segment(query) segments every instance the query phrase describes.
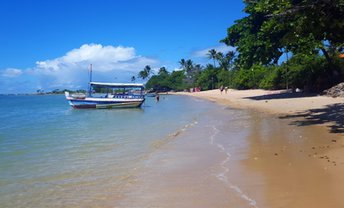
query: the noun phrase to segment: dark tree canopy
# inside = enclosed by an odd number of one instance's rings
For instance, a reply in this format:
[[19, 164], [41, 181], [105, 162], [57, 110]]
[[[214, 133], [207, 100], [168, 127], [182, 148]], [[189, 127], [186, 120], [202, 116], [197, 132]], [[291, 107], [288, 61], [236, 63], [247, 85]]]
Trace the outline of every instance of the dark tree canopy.
[[[168, 89], [177, 90], [189, 89], [193, 87], [199, 87], [203, 90], [213, 89], [220, 86], [227, 86], [239, 89], [250, 89], [254, 88], [271, 89], [299, 88], [311, 92], [320, 92], [337, 83], [344, 81], [344, 59], [338, 58], [340, 53], [344, 53], [344, 0], [244, 0], [245, 6], [244, 11], [247, 15], [237, 21], [227, 29], [227, 36], [221, 42], [236, 48], [236, 52], [227, 52], [229, 53], [218, 52], [214, 49], [208, 50], [207, 57], [214, 63], [202, 66], [189, 59], [181, 59], [179, 63], [182, 70], [169, 73], [162, 67], [157, 75], [153, 76], [146, 85], [158, 90]], [[283, 54], [288, 55], [287, 60], [280, 61]]]
[[318, 53], [320, 49], [330, 63], [332, 57], [343, 50], [344, 34], [344, 0], [253, 0], [247, 0], [243, 2], [247, 5], [244, 10], [248, 15], [241, 19], [236, 21], [234, 25], [227, 29], [228, 34], [226, 38], [222, 40], [226, 44], [237, 48], [239, 55], [237, 61], [238, 65], [245, 68], [249, 68], [254, 64], [277, 64], [280, 57], [285, 51], [289, 51], [295, 54], [300, 53], [313, 54]]

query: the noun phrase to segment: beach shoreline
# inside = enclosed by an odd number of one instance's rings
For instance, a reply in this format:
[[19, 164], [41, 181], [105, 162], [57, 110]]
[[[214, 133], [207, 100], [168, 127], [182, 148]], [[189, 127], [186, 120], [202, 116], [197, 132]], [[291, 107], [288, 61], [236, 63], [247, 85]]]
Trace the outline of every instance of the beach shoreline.
[[276, 117], [285, 119], [289, 118], [294, 119], [294, 123], [300, 125], [314, 125], [324, 127], [328, 129], [329, 133], [334, 133], [343, 138], [344, 136], [344, 97], [335, 97], [322, 96], [317, 94], [297, 93], [291, 93], [286, 90], [262, 90], [258, 89], [252, 90], [235, 90], [231, 89], [226, 93], [217, 89], [212, 90], [192, 93], [186, 92], [178, 92], [173, 94], [181, 95], [185, 95], [205, 99], [235, 109], [247, 109], [271, 115]]
[[[217, 89], [213, 90], [192, 93], [186, 92], [178, 92], [177, 95], [185, 95], [199, 98], [209, 100], [221, 105], [236, 109], [246, 109], [261, 113], [280, 119], [287, 119], [290, 125], [303, 128], [306, 127], [315, 132], [319, 130], [324, 133], [322, 136], [315, 134], [313, 136], [313, 141], [310, 142], [308, 148], [314, 150], [318, 149], [318, 152], [311, 153], [307, 156], [320, 159], [318, 162], [320, 167], [324, 169], [329, 178], [333, 179], [334, 183], [344, 184], [341, 176], [344, 174], [344, 157], [342, 153], [344, 146], [343, 137], [344, 139], [344, 119], [343, 115], [344, 103], [344, 98], [335, 98], [313, 94], [295, 93], [291, 93], [284, 90], [235, 90], [231, 89], [226, 93]], [[335, 190], [339, 191], [339, 186], [333, 184]], [[319, 144], [319, 140], [323, 139], [326, 144]], [[343, 203], [338, 195], [337, 202]], [[338, 207], [339, 205], [334, 202], [333, 206]], [[336, 196], [336, 192], [328, 193]], [[336, 168], [329, 168], [329, 164], [334, 167]], [[296, 149], [299, 146], [295, 145]], [[325, 149], [320, 150], [321, 147]]]
[[[343, 132], [332, 132], [330, 123], [341, 124], [327, 117], [327, 120], [302, 125], [302, 121], [311, 116], [304, 113], [309, 111], [315, 114], [319, 114], [317, 110], [333, 105], [340, 105], [343, 98], [330, 98], [321, 96], [279, 97], [283, 91], [263, 91], [259, 90], [247, 91], [230, 91], [222, 94], [217, 90], [193, 93], [172, 93], [179, 95], [186, 95], [201, 98], [215, 102], [217, 110], [208, 112], [200, 117], [193, 127], [178, 135], [149, 157], [147, 165], [137, 177], [138, 181], [132, 188], [128, 190], [129, 196], [120, 207], [210, 207], [302, 207], [344, 207], [344, 201], [341, 196], [343, 190], [344, 158], [341, 154], [344, 148]], [[249, 98], [259, 96], [257, 100]], [[274, 97], [269, 100], [269, 96]]]
[[291, 93], [285, 90], [262, 90], [258, 89], [252, 90], [237, 90], [229, 89], [226, 94], [223, 90], [222, 94], [219, 89], [214, 89], [216, 90], [211, 90], [191, 93], [187, 92], [178, 92], [173, 94], [181, 95], [185, 95], [207, 99], [221, 104], [227, 105], [233, 108], [244, 109], [251, 109], [262, 112], [277, 115], [290, 115], [316, 109], [324, 108], [331, 105], [344, 103], [344, 98], [334, 98], [325, 96], [321, 96], [316, 94], [296, 93]]

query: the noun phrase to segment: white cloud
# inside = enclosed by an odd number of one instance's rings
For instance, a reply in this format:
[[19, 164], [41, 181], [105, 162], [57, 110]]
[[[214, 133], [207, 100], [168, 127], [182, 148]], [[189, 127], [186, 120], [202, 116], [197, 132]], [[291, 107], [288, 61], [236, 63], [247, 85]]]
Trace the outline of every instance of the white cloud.
[[115, 69], [122, 70], [126, 70], [127, 68], [135, 66], [135, 64], [140, 64], [140, 62], [145, 62], [154, 63], [154, 61], [144, 57], [137, 56], [135, 53], [135, 49], [131, 47], [124, 47], [120, 46], [116, 47], [112, 46], [103, 46], [100, 44], [83, 44], [80, 48], [72, 50], [68, 52], [63, 56], [52, 60], [40, 61], [36, 62], [37, 69], [44, 70], [52, 72], [62, 70], [66, 68], [72, 69], [78, 67], [87, 67], [91, 62], [95, 67], [95, 71], [110, 71]]
[[83, 44], [79, 49], [75, 49], [67, 53], [63, 58], [65, 62], [70, 62], [93, 61], [108, 61], [112, 62], [127, 61], [135, 57], [135, 49], [131, 47], [125, 47], [127, 48], [120, 46], [116, 47], [110, 46], [103, 46], [99, 44]]
[[94, 67], [94, 71], [101, 71], [103, 72], [116, 70], [123, 71], [137, 71], [136, 67], [140, 67], [145, 64], [155, 64], [157, 61], [149, 58], [136, 55], [135, 49], [131, 47], [113, 46], [103, 46], [100, 44], [83, 44], [80, 48], [72, 50], [68, 52], [64, 56], [56, 58], [52, 60], [40, 61], [36, 62], [37, 70], [42, 71], [48, 71], [52, 72], [59, 71], [66, 69], [72, 70], [76, 68], [82, 68], [87, 69], [88, 65], [92, 63]]
[[80, 48], [74, 49], [68, 52], [63, 56], [50, 60], [40, 61], [36, 62], [36, 67], [30, 71], [35, 76], [39, 76], [41, 81], [40, 85], [47, 87], [60, 88], [64, 87], [67, 88], [79, 88], [86, 85], [88, 81], [88, 75], [89, 65], [93, 64], [93, 73], [94, 81], [126, 81], [124, 82], [130, 81], [130, 76], [136, 76], [140, 70], [141, 70], [147, 65], [156, 65], [158, 61], [150, 58], [138, 55], [133, 47], [113, 46], [103, 46], [100, 44], [83, 44]]
[[182, 68], [174, 68], [173, 72], [174, 71], [180, 71], [184, 69]]
[[19, 69], [9, 68], [4, 70], [0, 70], [0, 93], [29, 91], [33, 92], [39, 88], [48, 91], [55, 89], [86, 89], [89, 79], [89, 65], [93, 63], [93, 81], [114, 82], [130, 82], [130, 78], [137, 75], [146, 65], [150, 65], [154, 69], [159, 64], [158, 60], [136, 54], [135, 48], [131, 47], [115, 46], [110, 45], [106, 46], [99, 44], [84, 44], [79, 48], [73, 49], [69, 51], [63, 56], [53, 59], [36, 62], [36, 66], [32, 68], [23, 70]]
[[235, 51], [235, 48], [230, 46], [227, 46], [223, 44], [213, 47], [211, 47], [204, 49], [193, 52], [192, 56], [198, 58], [206, 58], [209, 51], [209, 50], [214, 49], [218, 52], [226, 53], [230, 51]]
[[22, 75], [23, 71], [22, 73], [22, 70], [13, 68], [9, 68], [5, 69], [2, 73], [2, 76], [5, 77], [11, 77], [9, 78], [13, 77], [17, 77], [21, 75]]

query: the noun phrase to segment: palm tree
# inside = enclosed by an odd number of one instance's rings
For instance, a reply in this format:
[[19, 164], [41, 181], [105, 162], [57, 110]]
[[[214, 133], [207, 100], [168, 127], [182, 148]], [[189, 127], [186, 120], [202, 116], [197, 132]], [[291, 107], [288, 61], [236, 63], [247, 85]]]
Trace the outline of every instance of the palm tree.
[[214, 49], [212, 49], [208, 51], [207, 55], [209, 59], [213, 59], [214, 63], [214, 67], [216, 67], [215, 63], [217, 51]]
[[135, 82], [136, 78], [137, 77], [133, 76], [131, 78], [131, 82]]
[[158, 75], [167, 74], [168, 74], [168, 72], [166, 68], [165, 67], [161, 67], [159, 70]]
[[181, 59], [179, 62], [179, 63], [181, 66], [181, 68], [185, 69], [186, 65], [186, 63], [185, 59]]
[[146, 65], [144, 69], [146, 72], [148, 80], [149, 79], [152, 73], [153, 73], [150, 66], [148, 65]]
[[194, 67], [193, 61], [191, 59], [185, 60], [186, 59], [182, 59], [179, 61], [179, 65], [180, 64], [182, 69], [184, 70], [188, 77], [189, 75], [190, 77], [190, 74], [192, 71]]
[[138, 77], [142, 78], [144, 80], [150, 77], [151, 73], [152, 73], [151, 69], [152, 68], [148, 65], [147, 64], [143, 70], [139, 72]]
[[228, 63], [228, 62], [226, 58], [222, 52], [218, 52], [215, 56], [215, 58], [218, 62], [220, 66], [220, 68], [227, 69]]
[[186, 74], [186, 82], [190, 84], [191, 86], [194, 83], [196, 74], [198, 73], [198, 69], [199, 70], [199, 72], [201, 67], [197, 65], [195, 67], [193, 61], [191, 59], [185, 60], [186, 59], [181, 59], [179, 62], [179, 63], [183, 69], [185, 74]]
[[218, 52], [215, 57], [216, 57], [216, 59], [220, 65], [220, 67], [226, 70], [230, 69], [231, 67], [232, 69], [232, 63], [235, 56], [235, 52], [231, 51], [229, 51], [225, 56], [222, 52]]
[[189, 58], [186, 62], [186, 73], [190, 73], [191, 70], [192, 72], [193, 66], [193, 61], [190, 59]]
[[192, 70], [193, 66], [193, 61], [189, 59], [188, 60], [182, 59], [179, 61], [179, 65], [180, 64], [182, 69], [185, 70], [186, 74], [187, 73], [191, 72], [189, 71]]
[[233, 61], [235, 57], [235, 52], [233, 51], [229, 51], [226, 55], [226, 57], [228, 61], [229, 65], [229, 69], [231, 69], [233, 64]]

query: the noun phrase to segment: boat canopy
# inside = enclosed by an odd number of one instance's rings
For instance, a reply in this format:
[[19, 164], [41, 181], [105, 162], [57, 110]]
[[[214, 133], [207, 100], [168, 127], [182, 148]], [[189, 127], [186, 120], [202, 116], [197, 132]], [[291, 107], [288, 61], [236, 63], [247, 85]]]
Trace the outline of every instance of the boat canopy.
[[90, 82], [90, 85], [93, 86], [105, 87], [112, 88], [144, 88], [144, 85], [140, 83], [111, 83], [95, 82]]

